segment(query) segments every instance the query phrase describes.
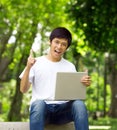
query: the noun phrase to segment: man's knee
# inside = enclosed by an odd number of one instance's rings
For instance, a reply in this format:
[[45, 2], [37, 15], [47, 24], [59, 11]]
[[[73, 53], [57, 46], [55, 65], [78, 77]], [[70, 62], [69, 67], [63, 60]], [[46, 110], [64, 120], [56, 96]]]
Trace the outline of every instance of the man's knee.
[[86, 107], [83, 101], [81, 100], [75, 100], [72, 105], [72, 108], [79, 110], [86, 110]]
[[81, 100], [75, 100], [73, 103], [73, 105], [80, 106], [85, 106], [84, 102]]
[[88, 115], [86, 108], [86, 107], [83, 101], [81, 100], [77, 100], [73, 102], [72, 106], [72, 110], [73, 118], [74, 116], [76, 120], [77, 118], [81, 120], [87, 119], [87, 115], [88, 117], [87, 113]]
[[37, 109], [45, 106], [45, 102], [42, 100], [37, 100], [33, 102], [31, 106], [31, 108]]
[[34, 122], [44, 118], [45, 109], [46, 103], [42, 100], [36, 100], [36, 101], [32, 103], [30, 113], [30, 120]]
[[30, 114], [33, 113], [42, 113], [45, 109], [46, 103], [42, 100], [37, 100], [33, 102], [31, 106]]

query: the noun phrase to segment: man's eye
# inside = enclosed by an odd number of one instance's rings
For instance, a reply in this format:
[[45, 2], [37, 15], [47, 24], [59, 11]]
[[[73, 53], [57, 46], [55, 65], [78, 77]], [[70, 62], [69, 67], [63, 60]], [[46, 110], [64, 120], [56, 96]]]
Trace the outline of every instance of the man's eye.
[[67, 46], [64, 42], [62, 45], [66, 47]]
[[55, 41], [56, 44], [59, 44], [59, 41]]

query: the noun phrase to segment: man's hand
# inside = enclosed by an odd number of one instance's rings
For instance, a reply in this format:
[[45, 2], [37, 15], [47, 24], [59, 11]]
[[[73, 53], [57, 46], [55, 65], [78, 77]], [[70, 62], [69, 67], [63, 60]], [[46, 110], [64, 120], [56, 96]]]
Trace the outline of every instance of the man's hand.
[[82, 83], [86, 86], [90, 86], [91, 82], [91, 80], [90, 76], [86, 75], [87, 76], [83, 76], [81, 80]]
[[31, 68], [34, 64], [36, 61], [34, 57], [33, 56], [33, 50], [31, 48], [30, 53], [30, 54], [27, 61], [27, 67]]

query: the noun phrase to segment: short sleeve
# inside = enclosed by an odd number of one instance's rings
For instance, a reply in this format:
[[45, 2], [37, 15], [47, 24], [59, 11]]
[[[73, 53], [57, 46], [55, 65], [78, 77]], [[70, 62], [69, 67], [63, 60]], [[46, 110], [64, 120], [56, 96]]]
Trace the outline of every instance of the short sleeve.
[[[34, 76], [34, 72], [32, 68], [31, 69], [29, 73], [29, 82], [32, 83], [33, 81]], [[19, 76], [20, 79], [22, 79], [24, 73], [26, 68], [25, 68]]]

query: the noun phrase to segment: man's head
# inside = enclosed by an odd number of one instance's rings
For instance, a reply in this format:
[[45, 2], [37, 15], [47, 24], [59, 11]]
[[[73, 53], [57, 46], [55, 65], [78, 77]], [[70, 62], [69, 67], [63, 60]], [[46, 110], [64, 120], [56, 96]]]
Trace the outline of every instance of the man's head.
[[59, 27], [55, 28], [51, 33], [50, 36], [50, 41], [51, 43], [53, 39], [56, 38], [63, 38], [67, 39], [68, 43], [68, 48], [71, 44], [72, 38], [71, 34], [69, 30], [63, 27]]

